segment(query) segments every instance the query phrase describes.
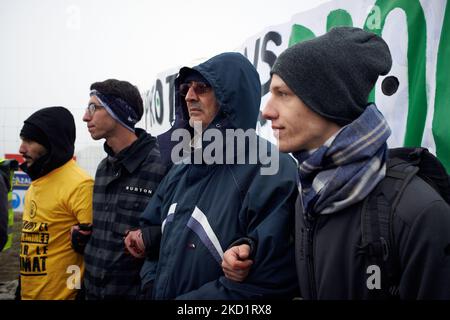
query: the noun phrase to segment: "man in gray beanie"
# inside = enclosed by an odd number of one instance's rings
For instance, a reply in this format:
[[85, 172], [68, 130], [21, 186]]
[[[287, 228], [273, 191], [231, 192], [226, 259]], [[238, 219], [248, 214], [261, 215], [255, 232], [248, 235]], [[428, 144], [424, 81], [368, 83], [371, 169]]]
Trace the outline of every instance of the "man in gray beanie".
[[[270, 120], [281, 152], [291, 152], [298, 161], [299, 188], [300, 192], [296, 202], [296, 220], [295, 231], [297, 272], [302, 298], [307, 299], [375, 299], [395, 298], [408, 299], [450, 299], [450, 208], [442, 196], [426, 182], [413, 173], [410, 181], [390, 176], [398, 170], [393, 165], [397, 159], [388, 159], [387, 141], [391, 129], [375, 105], [368, 102], [369, 93], [374, 87], [379, 76], [389, 73], [392, 62], [388, 46], [379, 36], [358, 28], [338, 27], [320, 37], [294, 45], [280, 54], [271, 71], [271, 95], [263, 112], [263, 118]], [[225, 253], [222, 266], [227, 278], [243, 282], [249, 269], [249, 245], [244, 244], [231, 248]], [[405, 162], [396, 162], [406, 170], [418, 169]], [[394, 189], [401, 185], [404, 189], [400, 192]], [[385, 208], [380, 210], [380, 203], [385, 204]], [[398, 200], [395, 206], [390, 198]]]
[[372, 33], [369, 33], [357, 28], [342, 27], [333, 29], [321, 37], [292, 46], [282, 53], [274, 65], [271, 73], [278, 75], [305, 104], [313, 111], [323, 117], [341, 126], [347, 125], [361, 115], [366, 107], [369, 94], [380, 75], [386, 75], [391, 68], [392, 61], [388, 46], [383, 39]]

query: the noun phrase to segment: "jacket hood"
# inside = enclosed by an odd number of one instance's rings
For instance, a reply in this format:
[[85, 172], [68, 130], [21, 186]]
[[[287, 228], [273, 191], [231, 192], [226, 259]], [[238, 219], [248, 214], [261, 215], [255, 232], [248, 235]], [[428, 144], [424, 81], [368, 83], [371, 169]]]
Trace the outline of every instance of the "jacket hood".
[[170, 142], [171, 133], [176, 129], [183, 128], [190, 130], [188, 113], [186, 103], [184, 97], [180, 96], [179, 87], [183, 82], [187, 75], [194, 70], [200, 73], [209, 83], [212, 87], [219, 104], [219, 112], [210, 124], [209, 127], [241, 129], [245, 130], [256, 127], [257, 120], [260, 108], [261, 96], [261, 85], [259, 75], [255, 68], [246, 57], [239, 53], [233, 52], [226, 52], [218, 55], [192, 68], [186, 67], [181, 68], [175, 82], [175, 107], [176, 111], [175, 122], [172, 128], [167, 132], [159, 136], [158, 139], [163, 157], [166, 158], [165, 154], [169, 154], [174, 144]]
[[46, 136], [50, 145], [50, 149], [47, 154], [36, 161], [31, 167], [27, 167], [26, 163], [21, 164], [21, 168], [30, 175], [31, 179], [34, 180], [45, 175], [51, 171], [63, 165], [73, 157], [74, 151], [74, 147], [76, 136], [76, 131], [74, 119], [70, 111], [63, 107], [57, 106], [40, 109], [34, 113], [27, 119], [23, 122], [37, 126]]
[[193, 69], [199, 72], [211, 85], [214, 91], [220, 107], [219, 113], [210, 125], [215, 125], [226, 117], [232, 128], [238, 128], [246, 130], [251, 128], [255, 128], [260, 107], [261, 97], [261, 85], [259, 75], [254, 67], [245, 56], [239, 53], [228, 52], [220, 54], [192, 68], [185, 67], [181, 68], [178, 76], [175, 80], [176, 108], [181, 108], [183, 119], [188, 120], [187, 106], [184, 98], [179, 95], [179, 86]]

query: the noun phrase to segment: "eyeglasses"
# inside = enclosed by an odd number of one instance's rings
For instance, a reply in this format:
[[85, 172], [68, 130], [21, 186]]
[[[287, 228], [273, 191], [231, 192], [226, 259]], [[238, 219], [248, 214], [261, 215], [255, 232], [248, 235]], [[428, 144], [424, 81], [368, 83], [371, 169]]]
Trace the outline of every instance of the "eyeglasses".
[[192, 82], [188, 83], [184, 83], [180, 85], [179, 90], [181, 96], [186, 96], [190, 88], [194, 88], [193, 89], [196, 95], [199, 95], [204, 94], [208, 92], [212, 89], [208, 84], [201, 82]]
[[93, 116], [96, 110], [100, 109], [101, 107], [102, 109], [102, 106], [94, 104], [95, 103], [90, 103], [86, 109], [86, 111], [88, 111], [91, 117], [92, 116]]

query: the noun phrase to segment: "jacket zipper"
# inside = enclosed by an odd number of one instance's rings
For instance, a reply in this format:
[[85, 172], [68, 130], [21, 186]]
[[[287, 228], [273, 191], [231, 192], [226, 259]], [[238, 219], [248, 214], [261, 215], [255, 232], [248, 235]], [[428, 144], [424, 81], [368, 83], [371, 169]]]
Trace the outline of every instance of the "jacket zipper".
[[317, 218], [313, 218], [307, 213], [307, 229], [308, 253], [307, 257], [308, 261], [307, 266], [308, 264], [308, 271], [310, 291], [311, 296], [311, 300], [317, 300], [317, 292], [314, 268], [314, 236], [317, 222]]

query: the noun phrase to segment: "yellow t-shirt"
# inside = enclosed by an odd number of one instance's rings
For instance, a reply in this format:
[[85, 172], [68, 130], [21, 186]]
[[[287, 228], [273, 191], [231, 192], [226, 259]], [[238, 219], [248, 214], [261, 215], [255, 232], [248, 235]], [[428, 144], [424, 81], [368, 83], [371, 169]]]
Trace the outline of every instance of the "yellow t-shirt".
[[78, 289], [82, 282], [84, 269], [83, 257], [71, 248], [70, 232], [71, 226], [81, 223], [92, 223], [92, 211], [93, 179], [72, 160], [65, 164], [46, 175], [32, 182], [25, 197], [21, 242], [20, 262], [21, 284], [21, 291], [22, 299], [74, 299]]

